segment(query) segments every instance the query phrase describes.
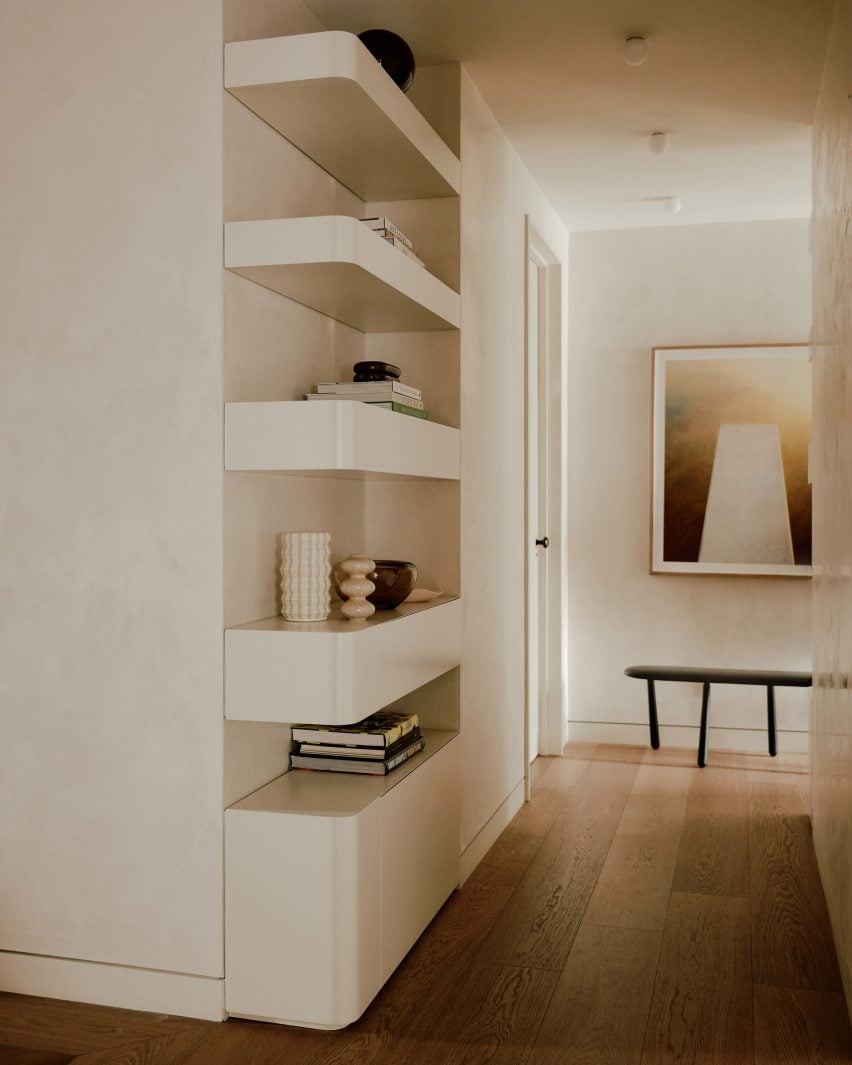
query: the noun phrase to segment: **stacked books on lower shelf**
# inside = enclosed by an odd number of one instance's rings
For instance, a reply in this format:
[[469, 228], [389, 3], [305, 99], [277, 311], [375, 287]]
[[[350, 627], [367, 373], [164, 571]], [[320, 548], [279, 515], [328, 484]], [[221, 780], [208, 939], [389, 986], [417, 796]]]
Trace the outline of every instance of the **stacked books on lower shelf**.
[[418, 716], [402, 712], [381, 711], [358, 723], [346, 726], [300, 725], [293, 726], [293, 739], [299, 743], [298, 750], [292, 753], [290, 759], [291, 769], [300, 769], [368, 774], [384, 776], [424, 749], [425, 742], [420, 730]]

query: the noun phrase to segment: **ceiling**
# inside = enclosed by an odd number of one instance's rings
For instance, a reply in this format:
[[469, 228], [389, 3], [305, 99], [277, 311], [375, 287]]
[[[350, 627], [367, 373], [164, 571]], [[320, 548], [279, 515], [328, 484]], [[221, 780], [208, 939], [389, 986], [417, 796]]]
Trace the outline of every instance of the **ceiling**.
[[[394, 30], [410, 44], [420, 65], [459, 60], [466, 67], [512, 143], [569, 230], [588, 230], [740, 220], [804, 217], [810, 214], [810, 129], [829, 32], [833, 0], [524, 0], [305, 0], [326, 28], [358, 32], [375, 26]], [[624, 39], [634, 34], [646, 37], [650, 56], [642, 66], [626, 66], [620, 53]], [[669, 148], [662, 154], [651, 154], [647, 140], [654, 130], [669, 133]], [[683, 210], [674, 216], [666, 212], [665, 199], [680, 198]]]

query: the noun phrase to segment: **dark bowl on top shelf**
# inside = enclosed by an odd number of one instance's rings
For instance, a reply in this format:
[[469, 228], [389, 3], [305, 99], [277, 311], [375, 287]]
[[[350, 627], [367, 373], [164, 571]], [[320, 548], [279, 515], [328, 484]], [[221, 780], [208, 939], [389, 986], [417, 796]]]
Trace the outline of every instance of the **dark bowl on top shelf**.
[[415, 59], [410, 47], [399, 35], [385, 29], [371, 29], [358, 34], [359, 39], [402, 91], [407, 93], [413, 81], [415, 69]]
[[[401, 604], [414, 588], [417, 578], [417, 570], [415, 564], [405, 561], [376, 559], [374, 563], [374, 569], [366, 578], [375, 584], [375, 590], [366, 598], [379, 610], [393, 609]], [[347, 575], [335, 566], [333, 577], [336, 591], [342, 600], [348, 598], [339, 590], [339, 584]]]

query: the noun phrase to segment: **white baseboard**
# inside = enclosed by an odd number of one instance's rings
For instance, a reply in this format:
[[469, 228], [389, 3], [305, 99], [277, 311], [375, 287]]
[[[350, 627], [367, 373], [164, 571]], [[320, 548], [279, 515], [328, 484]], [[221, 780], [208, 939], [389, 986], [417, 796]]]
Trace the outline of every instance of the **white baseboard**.
[[77, 960], [0, 951], [0, 991], [67, 1000], [216, 1021], [225, 1020], [224, 997], [224, 980], [212, 978]]
[[521, 780], [464, 850], [460, 858], [460, 884], [464, 884], [488, 851], [524, 803], [524, 781]]
[[[649, 733], [647, 724], [611, 722], [568, 721], [567, 742], [571, 741], [649, 746]], [[718, 728], [711, 725], [709, 729], [709, 747], [721, 750], [761, 753], [767, 753], [767, 734], [765, 729]], [[677, 726], [660, 724], [661, 747], [697, 748], [699, 733], [698, 726]], [[778, 730], [778, 753], [808, 753], [810, 749], [810, 738], [808, 732]]]

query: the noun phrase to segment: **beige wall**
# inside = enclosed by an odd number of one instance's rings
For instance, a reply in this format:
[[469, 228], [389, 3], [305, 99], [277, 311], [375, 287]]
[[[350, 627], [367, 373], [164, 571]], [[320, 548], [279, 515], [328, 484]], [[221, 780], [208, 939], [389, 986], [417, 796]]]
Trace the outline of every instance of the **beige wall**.
[[852, 166], [848, 93], [852, 84], [852, 2], [838, 0], [828, 57], [815, 123], [814, 210], [813, 232], [814, 276], [815, 463], [814, 468], [816, 575], [815, 579], [814, 666], [819, 681], [814, 693], [813, 732], [813, 816], [814, 840], [834, 931], [847, 998], [852, 1013], [852, 695], [849, 678], [852, 673], [852, 619], [850, 507], [852, 496], [852, 396], [848, 385], [852, 364]]
[[462, 494], [461, 499], [462, 559], [461, 585], [464, 601], [461, 694], [463, 759], [462, 847], [467, 849], [497, 811], [522, 782], [524, 770], [524, 559], [524, 474], [525, 214], [561, 262], [567, 262], [567, 235], [499, 127], [471, 79], [463, 71], [461, 101], [462, 200], [461, 233], [462, 330], [461, 353]]
[[0, 376], [1, 535], [0, 578], [0, 698], [3, 760], [0, 794], [0, 948], [212, 976], [222, 975], [221, 836], [221, 458], [220, 9], [214, 0], [117, 4], [110, 0], [4, 0], [0, 13], [4, 186], [0, 215], [5, 253], [0, 278], [3, 330]]
[[[806, 220], [657, 228], [572, 235], [569, 322], [568, 425], [569, 737], [607, 742], [647, 743], [645, 686], [622, 675], [626, 665], [644, 663], [799, 669], [810, 669], [811, 582], [807, 580], [649, 575], [651, 346], [808, 341], [810, 323], [808, 225]], [[711, 709], [711, 745], [765, 751], [765, 692], [758, 688], [714, 688]], [[696, 745], [701, 686], [658, 685], [660, 722], [684, 727], [663, 729], [663, 744]], [[780, 750], [807, 748], [808, 693], [788, 688], [777, 692], [779, 728], [792, 731], [779, 737]]]

